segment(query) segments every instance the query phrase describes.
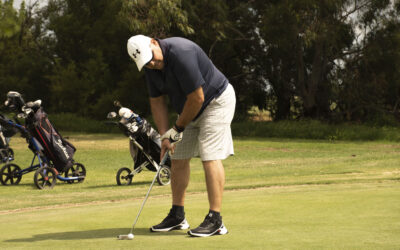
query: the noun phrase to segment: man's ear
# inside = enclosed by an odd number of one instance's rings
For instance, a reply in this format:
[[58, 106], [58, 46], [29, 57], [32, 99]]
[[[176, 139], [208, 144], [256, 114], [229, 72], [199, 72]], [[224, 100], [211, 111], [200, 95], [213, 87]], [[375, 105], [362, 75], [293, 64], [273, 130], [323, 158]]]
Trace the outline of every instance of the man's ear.
[[155, 45], [156, 47], [158, 44], [158, 43], [156, 39], [152, 38], [151, 40], [151, 44]]

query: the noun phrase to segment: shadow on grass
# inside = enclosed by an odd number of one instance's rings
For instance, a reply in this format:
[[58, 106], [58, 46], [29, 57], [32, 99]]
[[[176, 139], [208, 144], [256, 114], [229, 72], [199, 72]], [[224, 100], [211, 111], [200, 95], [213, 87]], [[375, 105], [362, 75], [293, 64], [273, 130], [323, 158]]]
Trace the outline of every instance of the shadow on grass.
[[[117, 239], [117, 236], [123, 234], [127, 234], [130, 232], [130, 228], [111, 228], [107, 229], [101, 229], [82, 231], [59, 232], [55, 233], [40, 234], [32, 235], [32, 237], [26, 238], [9, 239], [2, 242], [12, 242], [14, 243], [19, 242], [34, 242], [50, 240], [75, 240], [94, 239], [113, 238]], [[161, 236], [186, 235], [186, 231], [174, 231], [159, 233], [154, 233], [150, 232], [149, 228], [136, 228], [133, 232], [134, 236]]]

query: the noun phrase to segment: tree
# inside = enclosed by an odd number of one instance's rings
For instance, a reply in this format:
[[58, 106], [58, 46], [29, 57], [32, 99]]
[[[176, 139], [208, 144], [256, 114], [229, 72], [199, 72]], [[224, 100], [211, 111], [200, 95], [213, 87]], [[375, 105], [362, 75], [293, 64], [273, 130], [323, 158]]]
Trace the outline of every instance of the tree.
[[181, 0], [138, 0], [134, 1], [126, 0], [122, 0], [122, 6], [121, 17], [128, 26], [131, 32], [144, 34], [148, 36], [163, 38], [169, 36], [174, 30], [178, 31], [186, 35], [191, 34], [195, 31], [188, 24], [187, 14], [182, 8], [182, 4]]
[[346, 1], [327, 1], [298, 0], [294, 1], [270, 1], [264, 4], [264, 14], [261, 19], [260, 35], [266, 44], [266, 56], [270, 61], [266, 75], [277, 97], [278, 109], [278, 118], [287, 118], [288, 108], [298, 96], [302, 105], [302, 116], [315, 118], [323, 116], [327, 117], [332, 96], [329, 76], [335, 66], [335, 60], [340, 59], [344, 50], [350, 47], [353, 37], [351, 26], [340, 19]]
[[13, 7], [13, 1], [6, 1], [0, 4], [0, 15], [2, 20], [0, 27], [0, 90], [1, 98], [5, 98], [6, 93], [11, 90], [19, 91], [24, 95], [26, 100], [31, 100], [40, 98], [46, 100], [49, 95], [48, 86], [49, 82], [45, 77], [49, 70], [51, 72], [51, 62], [43, 53], [46, 46], [41, 39], [41, 34], [38, 23], [38, 17], [34, 14], [35, 10], [35, 3], [26, 7], [23, 2], [18, 12]]
[[[194, 41], [202, 47], [216, 66], [228, 79], [235, 89], [237, 100], [235, 119], [244, 119], [250, 106], [256, 105], [265, 109], [266, 99], [265, 83], [258, 76], [253, 63], [256, 63], [251, 47], [257, 45], [257, 40], [255, 32], [254, 19], [254, 14], [250, 9], [250, 1], [213, 1], [209, 0], [205, 1], [183, 1], [183, 9], [187, 12], [189, 24], [195, 32], [186, 36]], [[174, 34], [180, 35], [178, 32]]]
[[[365, 27], [365, 30], [369, 31], [365, 33], [365, 38], [359, 43], [355, 45], [360, 52], [355, 56], [348, 57], [345, 61], [345, 66], [340, 72], [340, 94], [338, 98], [338, 111], [343, 115], [346, 120], [371, 121], [379, 125], [387, 123], [393, 124], [393, 117], [399, 118], [400, 92], [400, 70], [398, 66], [400, 62], [400, 26], [399, 11], [389, 6], [386, 10], [375, 13], [366, 12], [361, 16], [359, 27]], [[399, 7], [400, 2], [397, 3]]]
[[18, 13], [13, 7], [13, 0], [7, 0], [3, 3], [1, 0], [0, 5], [0, 39], [3, 39], [12, 37], [17, 34], [20, 30], [20, 26], [19, 25], [20, 21], [20, 17]]
[[174, 28], [182, 29], [183, 32], [192, 32], [188, 25], [187, 27], [184, 13], [180, 8], [180, 1], [175, 0], [161, 1], [93, 0], [88, 1], [78, 0], [51, 0], [42, 13], [45, 20], [49, 20], [47, 27], [55, 41], [54, 52], [54, 74], [48, 77], [53, 83], [51, 88], [52, 94], [52, 105], [59, 110], [73, 112], [99, 118], [103, 118], [105, 114], [112, 106], [112, 101], [118, 99], [126, 106], [135, 106], [138, 112], [144, 115], [149, 113], [147, 102], [146, 86], [144, 84], [143, 74], [138, 72], [126, 52], [126, 42], [131, 35], [142, 33], [151, 36], [158, 34], [164, 35]]
[[126, 41], [131, 35], [142, 34], [158, 38], [173, 36], [184, 36], [199, 44], [235, 87], [237, 98], [236, 119], [246, 118], [250, 105], [269, 109], [275, 120], [307, 117], [332, 120], [368, 120], [399, 113], [399, 78], [399, 19], [400, 1], [382, 0], [281, 0], [223, 0], [219, 1], [171, 0], [51, 0], [41, 9], [35, 0], [31, 6], [21, 5], [20, 11], [12, 8], [12, 0], [0, 1], [0, 96], [11, 90], [21, 91], [27, 100], [42, 99], [49, 112], [72, 112], [101, 119], [112, 107], [113, 100], [118, 99], [126, 106], [134, 107], [135, 111], [145, 116], [149, 114], [148, 96], [143, 72], [138, 72], [135, 65], [126, 53]]

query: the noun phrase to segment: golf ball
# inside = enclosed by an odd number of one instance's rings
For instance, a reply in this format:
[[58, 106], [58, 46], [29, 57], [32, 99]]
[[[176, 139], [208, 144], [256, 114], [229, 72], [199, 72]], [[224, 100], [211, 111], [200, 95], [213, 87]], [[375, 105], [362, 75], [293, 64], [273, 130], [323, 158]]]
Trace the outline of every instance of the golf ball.
[[135, 238], [134, 237], [134, 236], [131, 232], [129, 235], [128, 233], [128, 238], [131, 239]]

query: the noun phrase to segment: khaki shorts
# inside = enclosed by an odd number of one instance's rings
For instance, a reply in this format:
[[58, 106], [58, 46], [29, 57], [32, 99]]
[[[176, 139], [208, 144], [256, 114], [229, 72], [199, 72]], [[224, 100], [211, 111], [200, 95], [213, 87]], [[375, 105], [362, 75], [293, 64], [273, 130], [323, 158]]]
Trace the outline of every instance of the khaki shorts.
[[236, 101], [235, 92], [231, 84], [230, 83], [221, 95], [210, 102], [210, 103], [199, 117], [188, 125], [183, 133], [183, 137], [182, 141], [176, 144], [175, 153], [172, 155], [172, 159], [189, 159], [193, 157], [200, 157], [202, 161], [219, 160], [226, 159], [229, 155], [233, 155], [234, 153], [231, 129], [230, 125], [234, 115]]

